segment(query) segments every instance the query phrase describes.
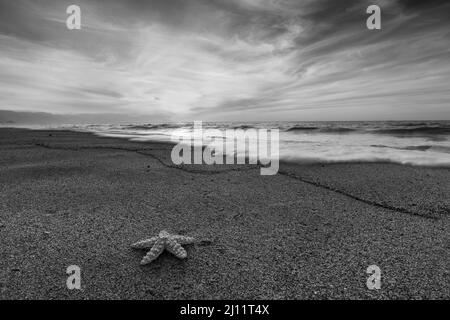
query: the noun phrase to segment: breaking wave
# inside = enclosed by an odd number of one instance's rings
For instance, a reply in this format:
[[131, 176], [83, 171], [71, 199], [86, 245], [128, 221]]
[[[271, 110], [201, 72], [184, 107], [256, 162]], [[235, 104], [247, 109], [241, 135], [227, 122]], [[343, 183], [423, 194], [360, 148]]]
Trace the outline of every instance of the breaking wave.
[[[384, 162], [425, 166], [441, 166], [450, 167], [450, 121], [387, 122], [238, 122], [203, 122], [203, 129], [218, 129], [224, 132], [228, 129], [279, 129], [280, 135], [280, 159], [304, 163], [373, 162]], [[113, 125], [90, 125], [73, 127], [70, 129], [89, 131], [103, 136], [118, 137], [139, 141], [170, 141], [175, 129], [180, 129], [185, 138], [193, 135], [194, 122], [189, 123], [164, 123]], [[217, 140], [227, 142], [225, 137], [214, 135]]]

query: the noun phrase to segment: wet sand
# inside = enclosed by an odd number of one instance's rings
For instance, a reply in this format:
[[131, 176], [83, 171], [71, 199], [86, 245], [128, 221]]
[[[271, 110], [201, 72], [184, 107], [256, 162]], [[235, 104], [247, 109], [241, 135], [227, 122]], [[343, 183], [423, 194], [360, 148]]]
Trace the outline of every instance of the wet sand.
[[[254, 166], [213, 166], [199, 165], [174, 167], [170, 159], [171, 145], [159, 143], [141, 143], [64, 131], [36, 131], [17, 129], [0, 129], [0, 299], [367, 299], [450, 299], [450, 170], [445, 168], [429, 168], [384, 164], [332, 164], [300, 165], [284, 163], [276, 176], [261, 176], [259, 168]], [[138, 265], [145, 252], [131, 250], [130, 243], [158, 234], [161, 229], [196, 237], [197, 243], [185, 246], [189, 258], [180, 261], [166, 252], [149, 266]], [[66, 269], [70, 264], [81, 267], [82, 291], [68, 290]], [[366, 269], [369, 265], [378, 265], [382, 271], [381, 290], [368, 290]]]

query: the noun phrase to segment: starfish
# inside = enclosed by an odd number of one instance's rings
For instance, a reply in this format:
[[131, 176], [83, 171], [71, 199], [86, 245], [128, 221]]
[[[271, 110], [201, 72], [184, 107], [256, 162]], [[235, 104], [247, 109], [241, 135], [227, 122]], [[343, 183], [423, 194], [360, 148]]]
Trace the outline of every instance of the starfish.
[[166, 249], [177, 257], [183, 259], [187, 257], [187, 253], [181, 245], [193, 243], [195, 240], [194, 238], [180, 235], [173, 235], [164, 230], [157, 236], [144, 240], [132, 244], [132, 248], [137, 249], [150, 249], [141, 261], [141, 265], [145, 265], [150, 263], [154, 260]]

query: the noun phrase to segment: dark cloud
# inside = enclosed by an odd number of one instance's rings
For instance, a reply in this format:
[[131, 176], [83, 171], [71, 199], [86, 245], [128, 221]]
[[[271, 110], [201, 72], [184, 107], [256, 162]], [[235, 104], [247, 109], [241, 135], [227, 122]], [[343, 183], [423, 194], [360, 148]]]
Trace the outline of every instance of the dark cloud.
[[447, 7], [448, 7], [449, 3], [447, 0], [429, 0], [425, 1], [421, 0], [398, 0], [398, 2], [404, 9], [411, 10], [420, 10], [426, 8]]

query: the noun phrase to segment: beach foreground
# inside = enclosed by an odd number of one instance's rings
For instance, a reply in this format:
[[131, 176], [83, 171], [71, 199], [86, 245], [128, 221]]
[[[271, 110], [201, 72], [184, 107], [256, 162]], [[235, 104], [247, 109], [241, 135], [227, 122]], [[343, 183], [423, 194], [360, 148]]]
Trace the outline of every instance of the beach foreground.
[[[450, 170], [446, 168], [431, 168], [369, 163], [313, 165], [282, 164], [278, 175], [261, 177], [259, 168], [254, 166], [213, 166], [199, 165], [174, 167], [170, 159], [171, 144], [140, 143], [66, 131], [37, 131], [0, 128], [0, 299], [326, 299], [441, 299], [450, 297]], [[138, 265], [145, 252], [131, 250], [130, 245], [136, 241], [156, 235], [163, 229], [195, 237], [198, 242], [186, 246], [188, 258], [181, 261], [166, 252], [148, 266]], [[68, 290], [66, 268], [75, 264], [81, 268], [82, 290]], [[369, 290], [366, 285], [369, 265], [377, 265], [381, 270], [381, 290]]]

